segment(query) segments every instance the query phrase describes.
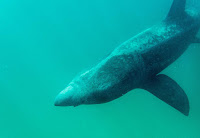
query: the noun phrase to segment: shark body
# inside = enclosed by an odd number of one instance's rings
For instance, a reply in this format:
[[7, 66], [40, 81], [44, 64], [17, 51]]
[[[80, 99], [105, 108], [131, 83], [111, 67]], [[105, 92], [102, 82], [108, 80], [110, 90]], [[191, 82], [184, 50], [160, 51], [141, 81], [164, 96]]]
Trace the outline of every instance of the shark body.
[[55, 104], [57, 106], [77, 106], [83, 104], [99, 104], [108, 102], [118, 98], [130, 91], [137, 88], [145, 89], [157, 97], [173, 107], [185, 115], [189, 115], [189, 102], [187, 96], [182, 88], [173, 80], [169, 77], [163, 74], [158, 74], [181, 56], [191, 43], [199, 43], [200, 41], [196, 36], [200, 27], [200, 14], [192, 9], [186, 9], [185, 6], [186, 0], [174, 0], [171, 8], [165, 20], [163, 20], [160, 24], [156, 25], [133, 37], [119, 46], [106, 58], [89, 70], [72, 80], [72, 82], [56, 97]]

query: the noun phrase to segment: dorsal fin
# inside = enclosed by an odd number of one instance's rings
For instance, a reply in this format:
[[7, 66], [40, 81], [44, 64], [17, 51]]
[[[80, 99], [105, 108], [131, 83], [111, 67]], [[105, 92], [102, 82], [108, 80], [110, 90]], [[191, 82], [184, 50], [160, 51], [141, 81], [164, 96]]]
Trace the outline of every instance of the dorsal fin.
[[185, 16], [185, 10], [186, 0], [174, 0], [171, 7], [169, 12], [167, 18], [173, 19], [176, 18], [181, 18]]

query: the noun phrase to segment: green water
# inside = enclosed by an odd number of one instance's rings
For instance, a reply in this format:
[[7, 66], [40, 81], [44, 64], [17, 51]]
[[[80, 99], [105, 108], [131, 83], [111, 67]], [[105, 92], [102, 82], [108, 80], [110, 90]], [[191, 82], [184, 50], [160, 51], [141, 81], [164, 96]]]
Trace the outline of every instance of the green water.
[[0, 138], [132, 138], [143, 137], [196, 138], [200, 138], [200, 87], [199, 83], [200, 79], [200, 66], [199, 62], [200, 54], [200, 46], [197, 44], [192, 44], [186, 52], [174, 63], [163, 72], [178, 82], [187, 94], [190, 102], [190, 115], [186, 117], [168, 105], [144, 90], [134, 90], [116, 100], [106, 104], [74, 107], [54, 107], [54, 97], [80, 72], [87, 69], [98, 62], [107, 55], [117, 46], [131, 37], [164, 19], [170, 7], [172, 0], [96, 0], [18, 0], [1, 0], [0, 3], [0, 103]]

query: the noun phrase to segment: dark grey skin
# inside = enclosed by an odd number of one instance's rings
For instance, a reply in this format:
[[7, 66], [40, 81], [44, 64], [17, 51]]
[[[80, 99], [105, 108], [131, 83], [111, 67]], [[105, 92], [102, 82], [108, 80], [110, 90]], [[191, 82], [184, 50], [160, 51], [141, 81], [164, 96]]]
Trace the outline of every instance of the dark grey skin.
[[185, 9], [185, 0], [174, 0], [170, 11], [166, 19], [159, 24], [135, 36], [118, 47], [106, 58], [94, 67], [86, 72], [77, 77], [56, 97], [55, 104], [57, 106], [77, 106], [83, 104], [99, 104], [108, 102], [118, 98], [130, 91], [136, 88], [144, 89], [150, 92], [176, 109], [185, 115], [189, 115], [189, 103], [186, 95], [183, 90], [175, 81], [164, 75], [157, 75], [163, 70], [181, 56], [191, 43], [196, 42], [200, 42], [196, 37], [197, 34], [200, 27], [200, 14], [192, 9]]

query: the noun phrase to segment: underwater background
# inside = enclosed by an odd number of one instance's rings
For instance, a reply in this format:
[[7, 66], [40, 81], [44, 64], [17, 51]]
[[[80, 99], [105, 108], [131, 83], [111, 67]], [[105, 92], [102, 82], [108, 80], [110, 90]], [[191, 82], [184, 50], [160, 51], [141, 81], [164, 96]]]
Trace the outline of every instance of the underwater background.
[[[147, 137], [158, 138], [162, 137], [187, 138], [200, 138], [200, 48], [200, 44], [192, 44], [184, 54], [175, 62], [162, 72], [168, 75], [176, 81], [185, 91], [188, 96], [190, 103], [190, 115], [187, 117], [154, 96], [145, 90], [137, 89], [130, 92], [118, 99], [105, 104], [95, 105], [84, 105], [76, 107], [54, 107], [54, 100], [57, 94], [66, 87], [69, 82], [79, 73], [86, 70], [100, 61], [104, 58], [116, 47], [128, 39], [140, 32], [162, 21], [166, 16], [171, 6], [172, 0], [83, 0], [1, 0], [0, 3], [0, 138], [42, 138], [46, 137], [51, 138], [124, 138]], [[195, 5], [200, 5], [200, 1], [189, 1]]]

